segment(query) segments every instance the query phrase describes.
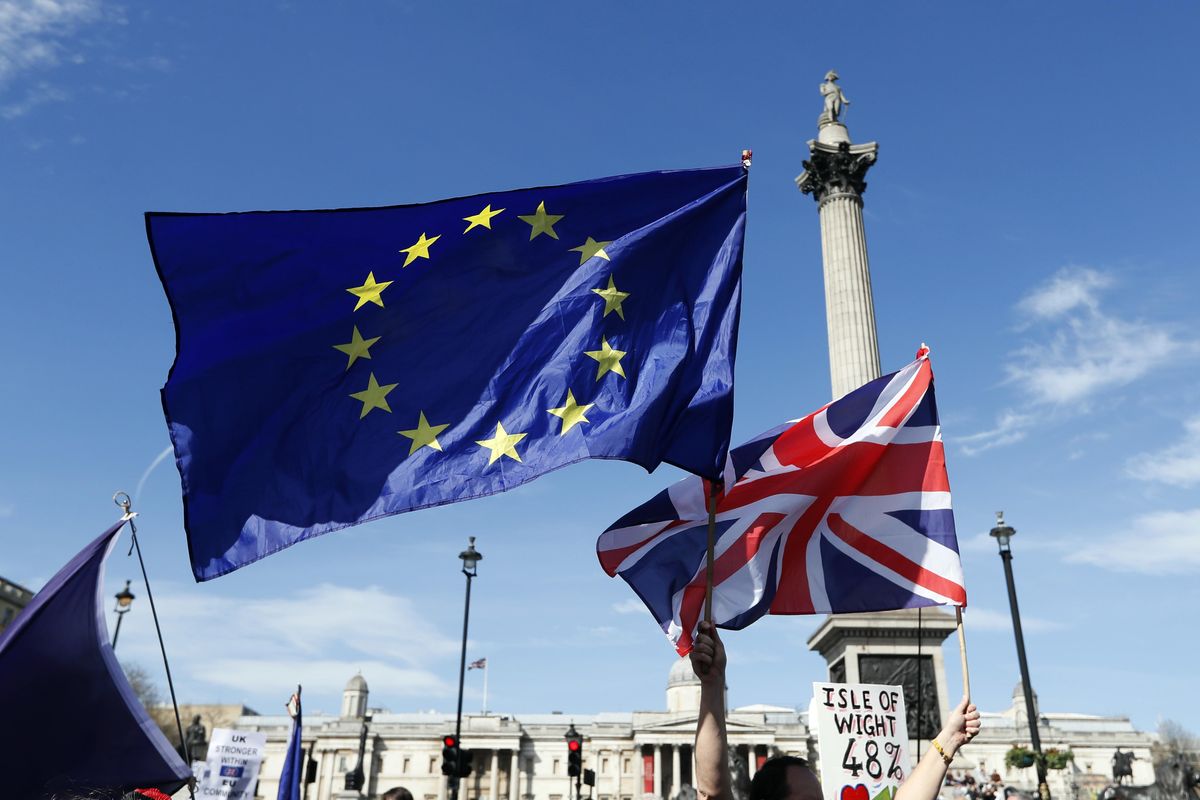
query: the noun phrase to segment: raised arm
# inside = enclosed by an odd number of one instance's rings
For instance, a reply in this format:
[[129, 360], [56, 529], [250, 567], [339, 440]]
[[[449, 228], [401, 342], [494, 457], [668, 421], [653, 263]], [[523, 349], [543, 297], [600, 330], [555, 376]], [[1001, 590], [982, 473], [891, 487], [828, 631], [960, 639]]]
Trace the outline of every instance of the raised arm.
[[936, 800], [947, 772], [950, 761], [961, 746], [973, 739], [980, 729], [980, 715], [975, 705], [971, 704], [968, 698], [964, 697], [957, 707], [950, 714], [943, 728], [913, 771], [897, 790], [895, 800]]
[[693, 669], [701, 683], [701, 695], [694, 750], [696, 788], [699, 800], [727, 800], [730, 796], [730, 779], [728, 763], [725, 697], [725, 678], [726, 654], [715, 627], [711, 623], [701, 622], [690, 656]]

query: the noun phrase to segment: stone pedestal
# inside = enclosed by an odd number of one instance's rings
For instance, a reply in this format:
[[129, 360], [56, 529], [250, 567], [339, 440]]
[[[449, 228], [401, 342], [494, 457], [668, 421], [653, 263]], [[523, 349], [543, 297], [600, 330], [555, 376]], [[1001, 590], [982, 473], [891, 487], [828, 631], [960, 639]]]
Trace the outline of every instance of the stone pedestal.
[[807, 142], [811, 158], [804, 162], [805, 171], [795, 179], [799, 190], [813, 196], [818, 204], [821, 231], [832, 397], [836, 399], [881, 375], [871, 283], [862, 212], [862, 195], [866, 188], [865, 174], [877, 158], [877, 143], [852, 144], [845, 126], [837, 122], [826, 122], [821, 127], [817, 139]]
[[830, 681], [837, 682], [903, 685], [910, 739], [932, 739], [940, 730], [942, 719], [950, 709], [942, 648], [943, 641], [956, 631], [956, 618], [937, 608], [921, 608], [919, 618], [917, 609], [857, 614], [830, 615], [808, 641], [809, 649], [819, 652], [827, 661]]

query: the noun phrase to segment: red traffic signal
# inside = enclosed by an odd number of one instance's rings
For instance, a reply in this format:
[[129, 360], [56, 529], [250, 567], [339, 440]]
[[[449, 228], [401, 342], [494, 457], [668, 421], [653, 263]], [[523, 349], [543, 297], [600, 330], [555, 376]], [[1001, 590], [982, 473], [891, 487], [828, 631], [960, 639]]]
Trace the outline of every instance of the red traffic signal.
[[456, 737], [452, 735], [447, 735], [443, 737], [443, 741], [444, 747], [449, 748], [458, 748], [458, 743]]
[[574, 752], [578, 752], [581, 748], [582, 744], [580, 740], [576, 739], [570, 739], [567, 744], [569, 751]]

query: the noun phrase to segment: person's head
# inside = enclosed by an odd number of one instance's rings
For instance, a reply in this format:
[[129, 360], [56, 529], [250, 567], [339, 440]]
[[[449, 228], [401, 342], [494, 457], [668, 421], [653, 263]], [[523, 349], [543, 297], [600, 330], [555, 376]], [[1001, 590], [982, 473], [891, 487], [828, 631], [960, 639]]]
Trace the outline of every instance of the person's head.
[[792, 756], [777, 756], [766, 761], [756, 773], [751, 783], [750, 800], [821, 800], [822, 792], [819, 780], [804, 759]]
[[389, 790], [382, 795], [380, 800], [413, 800], [413, 797], [410, 791], [403, 787], [396, 787]]

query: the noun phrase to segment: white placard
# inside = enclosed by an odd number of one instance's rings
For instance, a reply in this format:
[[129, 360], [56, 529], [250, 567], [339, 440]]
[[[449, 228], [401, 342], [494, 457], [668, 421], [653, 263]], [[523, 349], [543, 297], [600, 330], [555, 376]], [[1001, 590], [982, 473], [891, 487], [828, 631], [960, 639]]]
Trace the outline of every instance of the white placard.
[[907, 748], [908, 740], [903, 688], [898, 686], [814, 682], [814, 693], [809, 712], [809, 728], [816, 732], [820, 756], [819, 761], [824, 800], [893, 800], [896, 788], [909, 775], [910, 763]]
[[196, 797], [206, 800], [252, 800], [265, 750], [266, 738], [263, 733], [239, 731], [214, 727], [202, 773], [197, 773]]

